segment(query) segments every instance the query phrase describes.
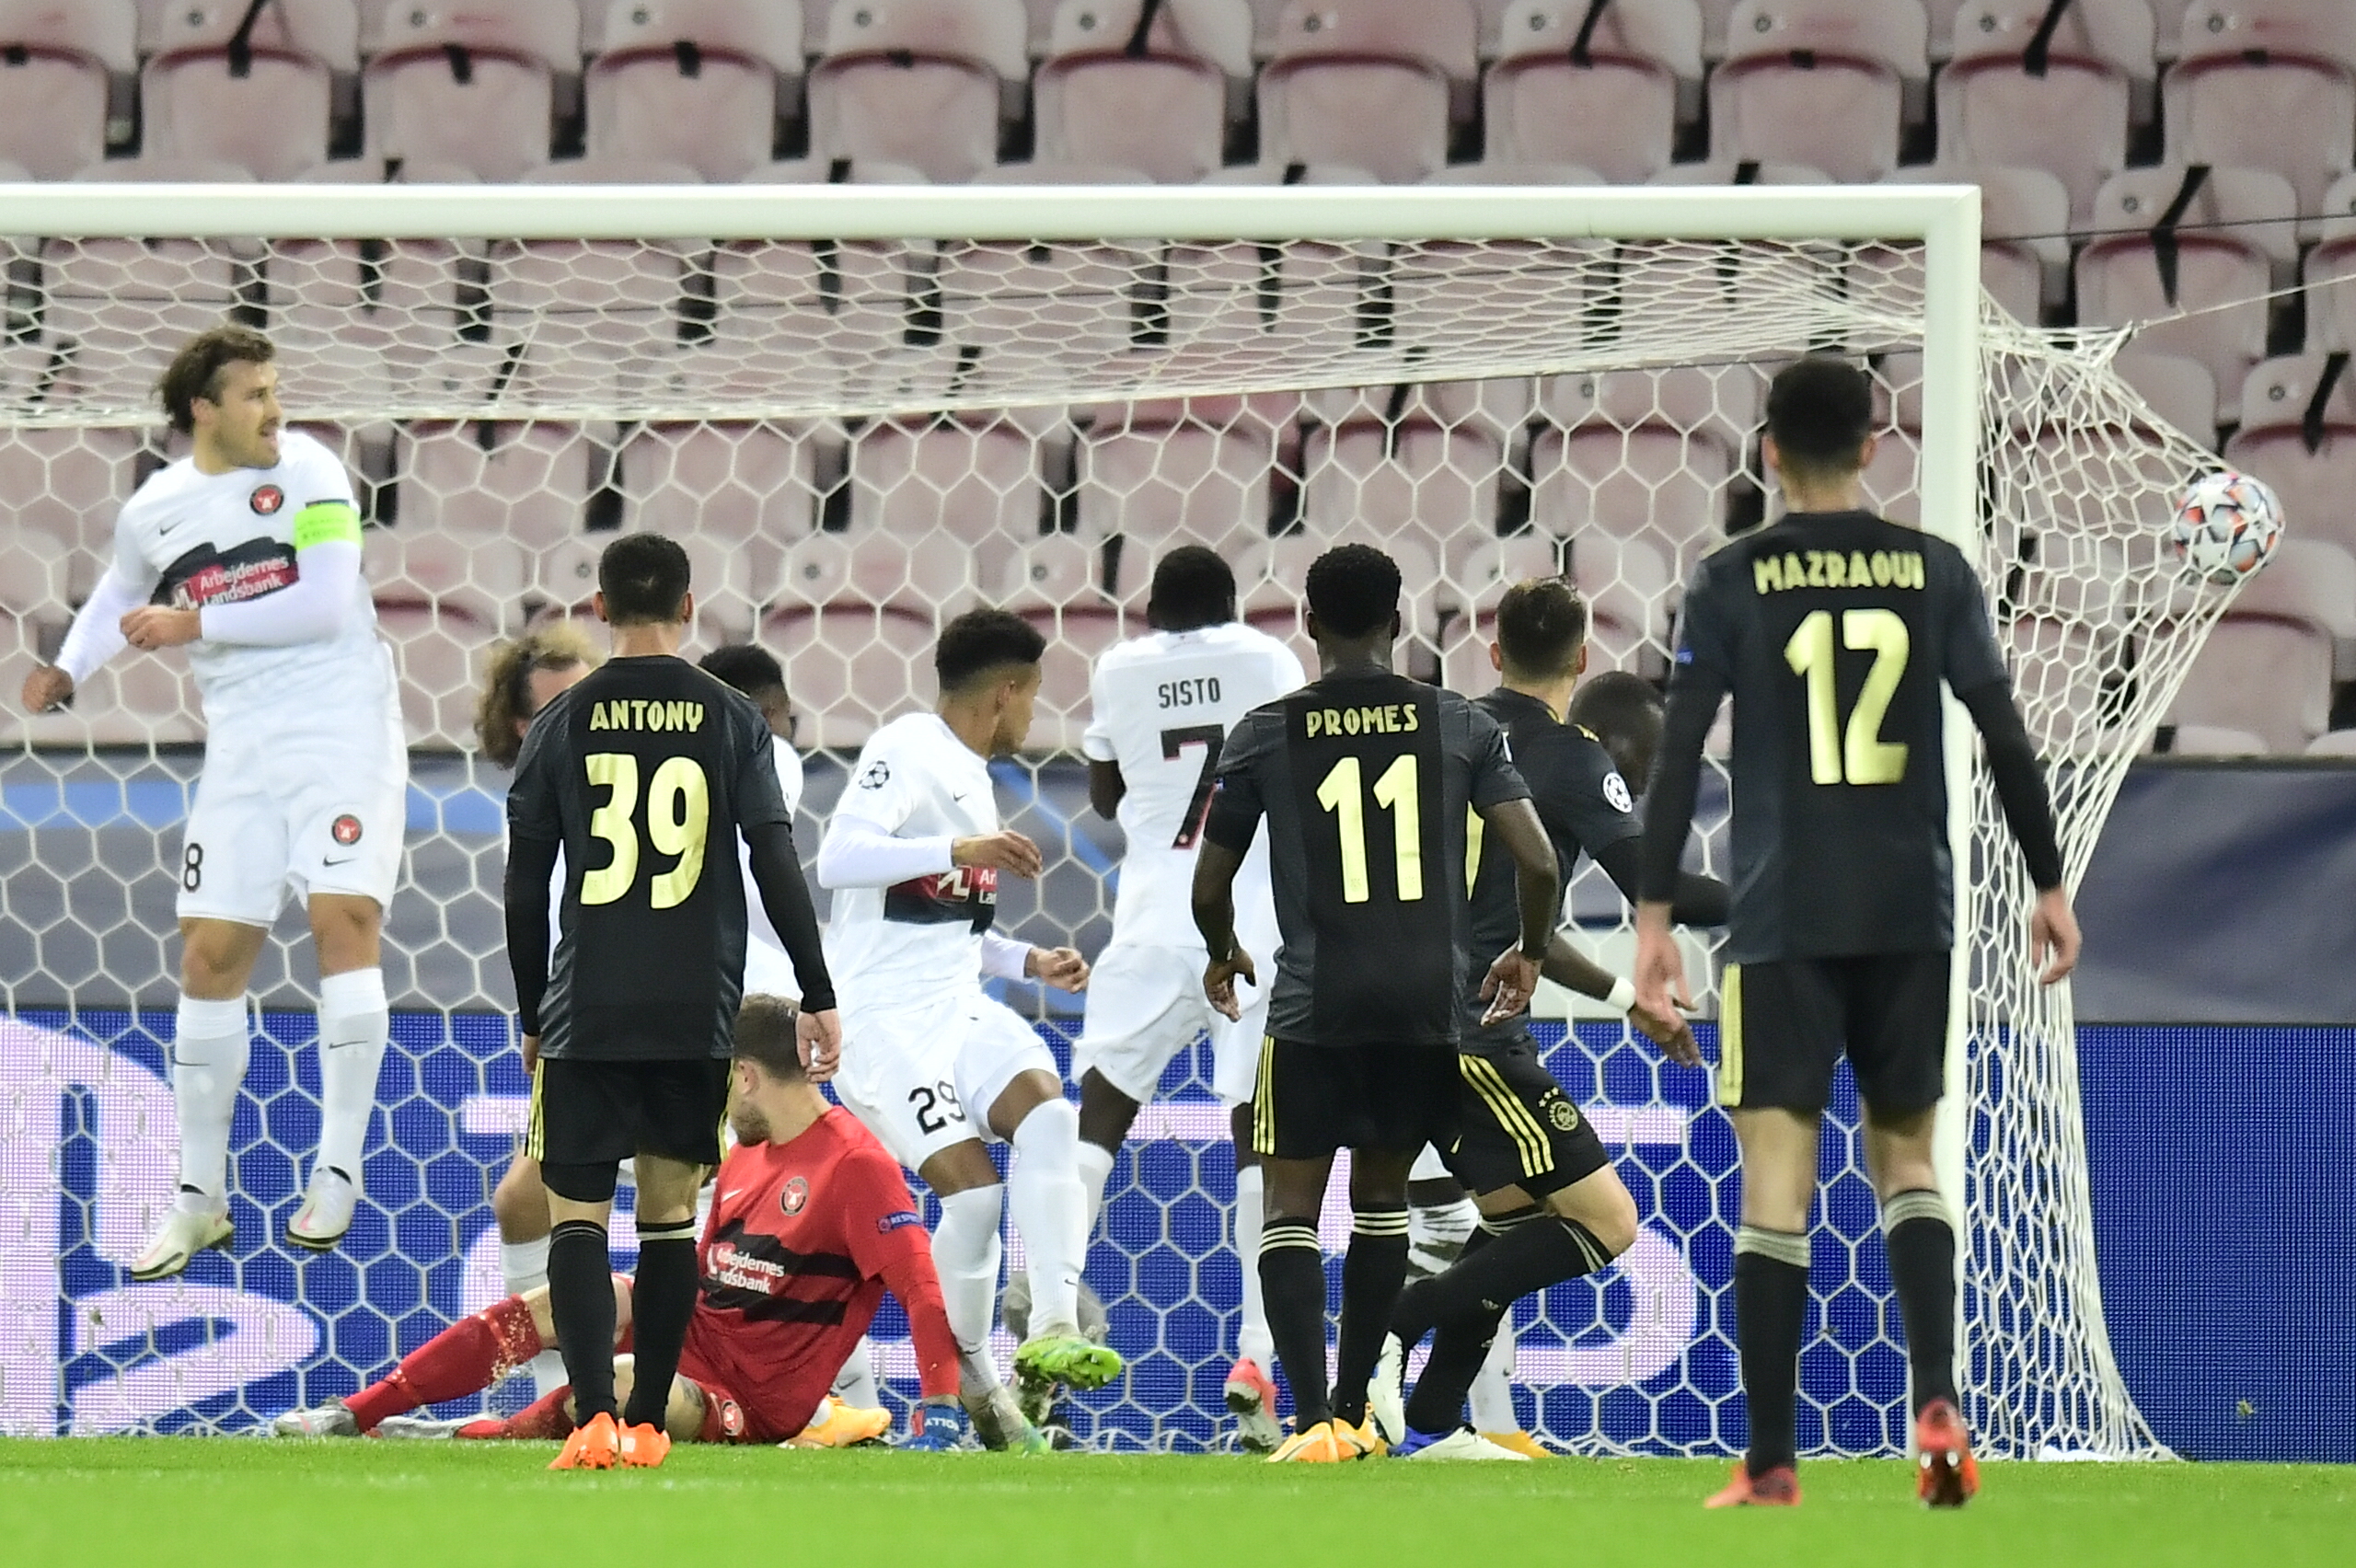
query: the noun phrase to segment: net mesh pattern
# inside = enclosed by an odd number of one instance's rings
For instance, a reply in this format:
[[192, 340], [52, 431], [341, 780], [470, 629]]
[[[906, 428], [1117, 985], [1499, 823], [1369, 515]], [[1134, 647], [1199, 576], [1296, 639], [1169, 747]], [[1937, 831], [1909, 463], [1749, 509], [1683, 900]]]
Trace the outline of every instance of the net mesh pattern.
[[[237, 1427], [353, 1386], [497, 1286], [486, 1193], [506, 1159], [523, 1092], [493, 1014], [508, 1001], [498, 908], [500, 771], [473, 752], [473, 690], [496, 640], [586, 609], [597, 549], [614, 528], [679, 536], [697, 572], [699, 646], [756, 639], [783, 661], [812, 756], [806, 848], [859, 744], [884, 718], [930, 701], [930, 643], [941, 617], [986, 601], [1032, 617], [1052, 639], [1034, 750], [999, 767], [1002, 806], [1048, 853], [1048, 872], [1000, 915], [1020, 934], [1097, 950], [1107, 937], [1118, 834], [1088, 817], [1076, 759], [1091, 658], [1142, 624], [1150, 564], [1175, 541], [1209, 543], [1236, 565], [1244, 617], [1302, 648], [1297, 589], [1313, 555], [1341, 538], [1382, 544], [1405, 569], [1411, 672], [1483, 691], [1491, 614], [1511, 581], [1566, 571], [1594, 606], [1593, 669], [1664, 675], [1680, 583], [1701, 553], [1769, 508], [1756, 450], [1765, 375], [1811, 348], [1864, 355], [1880, 386], [1884, 430], [1866, 488], [1887, 514], [1916, 518], [1923, 264], [1919, 246], [1851, 242], [448, 241], [16, 240], [0, 368], [0, 468], [13, 512], [0, 579], [0, 686], [11, 693], [107, 566], [115, 510], [179, 445], [160, 425], [148, 388], [188, 333], [233, 318], [274, 335], [289, 419], [329, 441], [362, 486], [369, 581], [399, 669], [414, 763], [405, 877], [387, 921], [387, 976], [402, 1016], [357, 1231], [338, 1258], [296, 1263], [278, 1241], [317, 1124], [316, 1082], [299, 1016], [260, 1043], [236, 1148], [238, 1243], [171, 1284], [132, 1287], [119, 1272], [168, 1193], [172, 1124], [159, 1040], [173, 993], [175, 856], [203, 726], [183, 660], [124, 654], [87, 684], [70, 713], [3, 720], [0, 982], [29, 1043], [5, 1055], [6, 1428]], [[2083, 870], [2128, 758], [2144, 744], [2224, 597], [2181, 584], [2163, 547], [2174, 491], [2212, 460], [2153, 416], [2091, 344], [2042, 336], [1987, 309], [1978, 559], [2053, 783], [2072, 875]], [[2040, 992], [2023, 963], [2027, 889], [1983, 773], [1974, 794], [1968, 1412], [2001, 1451], [2154, 1448], [2109, 1358], [2095, 1264], [2066, 995]], [[1621, 1268], [1521, 1309], [1522, 1418], [1575, 1447], [1707, 1453], [1741, 1440], [1731, 1335], [1732, 1138], [1698, 1078], [1664, 1066], [1613, 1022], [1551, 1045], [1551, 1063], [1625, 1156], [1647, 1227]], [[1232, 1170], [1205, 1060], [1181, 1062], [1121, 1159], [1090, 1269], [1133, 1375], [1075, 1412], [1081, 1433], [1111, 1446], [1217, 1444], [1240, 1274], [1227, 1242]], [[1803, 1447], [1877, 1453], [1903, 1447], [1904, 1365], [1848, 1102], [1815, 1276], [1827, 1334], [1806, 1361]], [[311, 963], [290, 911], [253, 986], [264, 1007], [306, 1009]], [[1617, 894], [1590, 870], [1570, 896], [1591, 949], [1623, 963], [1630, 936]], [[1706, 795], [1701, 863], [1724, 865], [1723, 780]], [[1071, 998], [1022, 993], [1018, 1003], [1068, 1024]], [[886, 1310], [884, 1369], [907, 1369]]]

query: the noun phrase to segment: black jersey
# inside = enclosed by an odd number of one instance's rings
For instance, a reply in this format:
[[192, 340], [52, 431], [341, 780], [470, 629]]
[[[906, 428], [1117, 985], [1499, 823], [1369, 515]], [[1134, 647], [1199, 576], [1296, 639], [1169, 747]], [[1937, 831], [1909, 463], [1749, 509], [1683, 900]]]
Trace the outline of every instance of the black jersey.
[[[2007, 678], [1977, 578], [1952, 544], [1862, 513], [1798, 513], [1728, 543], [1698, 564], [1686, 594], [1669, 701], [1713, 709], [1727, 690], [1734, 697], [1732, 905], [1727, 958], [1742, 963], [1929, 950], [1953, 945], [1953, 871], [1948, 836], [1941, 681], [1960, 696]], [[1659, 840], [1648, 836], [1644, 882], [1649, 897], [1670, 871], [1685, 824], [1662, 822]]]
[[768, 729], [758, 709], [743, 695], [678, 657], [614, 658], [552, 702], [529, 729], [507, 802], [513, 845], [561, 843], [565, 874], [555, 951], [538, 1015], [542, 1055], [552, 1059], [647, 1060], [729, 1056], [742, 990], [748, 918], [737, 847], [742, 830], [791, 821], [777, 778]]
[[1273, 888], [1281, 937], [1270, 993], [1269, 1032], [1278, 1038], [1311, 1044], [1454, 1044], [1461, 1036], [1456, 1003], [1469, 925], [1465, 882], [1467, 812], [1529, 796], [1497, 722], [1459, 695], [1385, 672], [1330, 676], [1246, 714], [1227, 737], [1205, 836], [1239, 854], [1248, 849], [1261, 817], [1267, 820]]
[[[1515, 766], [1522, 776], [1555, 852], [1561, 887], [1567, 890], [1582, 851], [1592, 857], [1643, 832], [1629, 787], [1599, 740], [1584, 727], [1565, 723], [1538, 698], [1501, 688], [1476, 700], [1473, 706], [1495, 719], [1506, 731]], [[1527, 1019], [1519, 1017], [1484, 1027], [1480, 1022], [1489, 1005], [1478, 996], [1489, 963], [1520, 940], [1521, 924], [1514, 863], [1502, 845], [1487, 843], [1477, 814], [1466, 822], [1470, 846], [1471, 947], [1464, 992], [1465, 1051], [1502, 1049], [1524, 1039]]]

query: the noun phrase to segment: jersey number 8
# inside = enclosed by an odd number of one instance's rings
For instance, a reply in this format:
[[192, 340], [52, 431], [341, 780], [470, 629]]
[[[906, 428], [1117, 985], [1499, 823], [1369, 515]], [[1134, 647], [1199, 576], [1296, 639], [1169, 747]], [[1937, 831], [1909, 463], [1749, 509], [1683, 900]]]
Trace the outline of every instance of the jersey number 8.
[[[708, 780], [700, 766], [693, 758], [674, 755], [656, 767], [646, 793], [645, 836], [653, 852], [678, 857], [670, 870], [654, 874], [648, 884], [651, 907], [658, 911], [676, 906], [690, 897], [703, 871], [710, 811]], [[640, 793], [639, 758], [627, 753], [600, 753], [583, 758], [588, 782], [609, 790], [606, 803], [593, 810], [589, 832], [612, 846], [612, 859], [606, 867], [584, 873], [580, 899], [584, 905], [609, 905], [626, 896], [635, 881], [641, 849], [634, 819]]]
[[1898, 783], [1904, 778], [1909, 749], [1905, 744], [1882, 741], [1879, 729], [1905, 671], [1911, 641], [1903, 618], [1883, 607], [1848, 610], [1842, 615], [1842, 641], [1850, 651], [1873, 651], [1875, 658], [1843, 732], [1837, 711], [1833, 618], [1831, 611], [1816, 610], [1803, 618], [1784, 650], [1788, 665], [1807, 682], [1811, 780], [1819, 785], [1880, 786]]

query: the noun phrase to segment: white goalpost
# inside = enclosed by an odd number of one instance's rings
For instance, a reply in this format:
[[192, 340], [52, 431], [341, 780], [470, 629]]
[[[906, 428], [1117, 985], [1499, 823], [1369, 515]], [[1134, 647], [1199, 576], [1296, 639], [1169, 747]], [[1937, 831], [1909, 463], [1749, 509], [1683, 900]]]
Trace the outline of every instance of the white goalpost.
[[[1101, 945], [1117, 845], [1082, 818], [1071, 782], [1090, 656], [1140, 620], [1145, 571], [1167, 542], [1207, 541], [1235, 561], [1247, 617], [1291, 637], [1299, 571], [1322, 541], [1352, 537], [1392, 548], [1409, 579], [1412, 670], [1465, 682], [1501, 587], [1533, 570], [1567, 571], [1595, 605], [1597, 667], [1665, 673], [1684, 572], [1733, 523], [1773, 511], [1754, 452], [1764, 374], [1811, 349], [1861, 358], [1884, 395], [1885, 455], [1867, 478], [1876, 503], [1958, 545], [1979, 566], [2051, 781], [2071, 882], [2082, 875], [2129, 759], [2144, 748], [2230, 591], [2181, 582], [2164, 546], [2174, 494], [2214, 460], [2154, 414], [2109, 364], [2119, 344], [2022, 327], [1982, 294], [1976, 188], [936, 188], [847, 184], [810, 187], [0, 186], [9, 292], [0, 353], [0, 469], [8, 495], [0, 681], [9, 694], [93, 580], [116, 506], [170, 448], [147, 389], [176, 342], [220, 318], [253, 321], [277, 340], [288, 417], [336, 441], [369, 496], [369, 571], [401, 669], [419, 777], [387, 963], [405, 1022], [371, 1159], [370, 1259], [289, 1265], [258, 1240], [181, 1282], [126, 1290], [112, 1271], [169, 1182], [169, 1113], [156, 1122], [176, 824], [202, 730], [183, 666], [123, 659], [67, 712], [0, 726], [15, 855], [0, 997], [43, 1045], [0, 1067], [0, 1094], [35, 1111], [0, 1147], [0, 1180], [32, 1198], [0, 1233], [0, 1280], [47, 1308], [0, 1324], [0, 1431], [242, 1425], [364, 1378], [485, 1289], [483, 1193], [517, 1112], [502, 1036], [495, 767], [472, 754], [468, 696], [492, 639], [580, 609], [602, 529], [658, 527], [690, 545], [706, 642], [759, 640], [783, 659], [814, 748], [813, 810], [873, 724], [929, 699], [933, 620], [985, 598], [1033, 617], [1052, 638], [1042, 725], [1002, 781], [1054, 864], [1017, 928]], [[1966, 1413], [1991, 1453], [2161, 1455], [2110, 1357], [2065, 990], [2041, 993], [2025, 962], [2028, 891], [1967, 721], [1949, 703], [1947, 766], [1959, 932], [1941, 1182], [1958, 1212]], [[1522, 1316], [1519, 1367], [1533, 1430], [1586, 1449], [1716, 1452], [1739, 1435], [1723, 1295], [1734, 1211], [1730, 1143], [1703, 1093], [1618, 1029], [1588, 1023], [1554, 1059], [1628, 1152], [1647, 1237], [1612, 1279], [1560, 1289]], [[1137, 1371], [1082, 1417], [1105, 1444], [1186, 1447], [1215, 1442], [1236, 1277], [1218, 1217], [1231, 1193], [1206, 1071], [1139, 1124], [1091, 1270]], [[1803, 1447], [1871, 1454], [1903, 1446], [1903, 1370], [1870, 1269], [1815, 1280], [1828, 1359], [1803, 1378]], [[260, 1239], [316, 1083], [293, 1048], [250, 1083], [235, 1170]], [[1603, 954], [1626, 941], [1616, 894], [1590, 876], [1570, 910]], [[1854, 1159], [1823, 1211], [1852, 1259], [1873, 1225]], [[309, 1006], [281, 940], [257, 984], [265, 1009]], [[1703, 855], [1723, 856], [1723, 789], [1705, 802]], [[87, 1327], [102, 1297], [121, 1333]]]

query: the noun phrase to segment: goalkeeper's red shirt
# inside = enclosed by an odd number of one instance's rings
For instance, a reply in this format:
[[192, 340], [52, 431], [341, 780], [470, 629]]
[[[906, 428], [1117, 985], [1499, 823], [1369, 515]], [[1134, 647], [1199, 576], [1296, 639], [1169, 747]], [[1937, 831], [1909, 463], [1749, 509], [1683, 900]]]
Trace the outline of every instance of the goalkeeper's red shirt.
[[849, 1113], [837, 1107], [789, 1143], [744, 1145], [730, 1153], [719, 1169], [714, 1204], [699, 1251], [701, 1291], [678, 1369], [723, 1402], [707, 1424], [712, 1437], [776, 1443], [804, 1428], [889, 1288], [908, 1314], [925, 1395], [954, 1395], [958, 1388], [956, 1343], [949, 1329], [925, 1228], [899, 1166]]

